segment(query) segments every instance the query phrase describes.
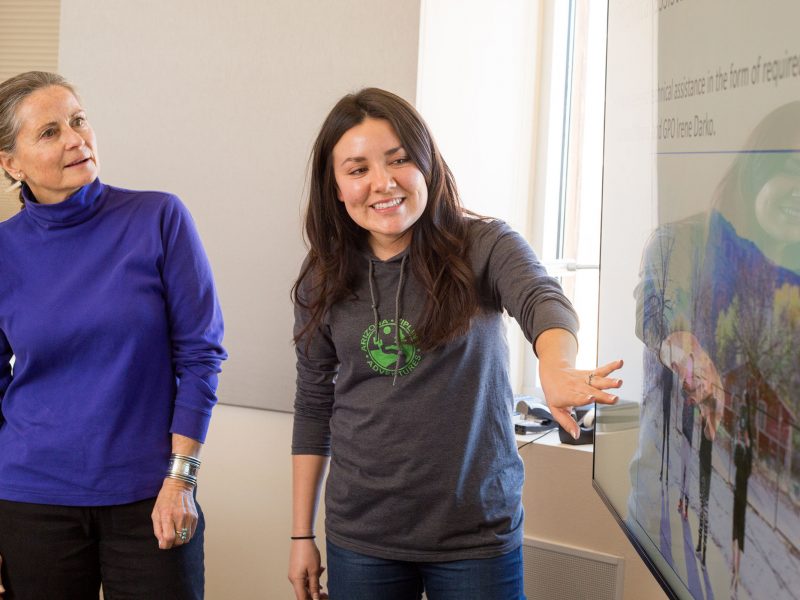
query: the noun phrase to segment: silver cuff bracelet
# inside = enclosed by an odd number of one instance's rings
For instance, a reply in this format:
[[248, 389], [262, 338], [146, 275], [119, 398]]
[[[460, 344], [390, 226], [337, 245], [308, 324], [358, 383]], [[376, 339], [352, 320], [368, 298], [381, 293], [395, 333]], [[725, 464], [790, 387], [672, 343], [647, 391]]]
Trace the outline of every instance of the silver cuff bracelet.
[[201, 462], [197, 459], [193, 457], [177, 454], [171, 454], [168, 468], [166, 476], [169, 478], [177, 479], [196, 486], [197, 480], [197, 475]]

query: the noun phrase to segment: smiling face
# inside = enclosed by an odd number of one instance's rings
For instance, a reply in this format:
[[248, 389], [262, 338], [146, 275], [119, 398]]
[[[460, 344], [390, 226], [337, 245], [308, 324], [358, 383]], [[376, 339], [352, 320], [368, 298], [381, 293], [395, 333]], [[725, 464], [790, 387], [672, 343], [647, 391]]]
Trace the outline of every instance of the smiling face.
[[410, 244], [412, 228], [424, 211], [427, 204], [428, 190], [423, 174], [408, 156], [391, 124], [387, 120], [367, 117], [359, 124], [346, 131], [333, 148], [332, 158], [338, 198], [344, 204], [348, 214], [355, 223], [369, 232], [368, 239], [372, 250], [378, 258], [385, 260], [404, 250]]
[[17, 110], [16, 118], [21, 123], [14, 150], [10, 153], [0, 153], [0, 165], [15, 178], [21, 178], [29, 187], [38, 201], [44, 204], [52, 204], [62, 201], [79, 188], [93, 181], [97, 176], [99, 164], [97, 156], [95, 135], [77, 98], [66, 88], [54, 85], [36, 90], [21, 102]]
[[756, 196], [755, 205], [755, 211], [757, 220], [762, 229], [777, 242], [788, 244], [800, 243], [800, 157], [793, 154], [784, 160], [783, 168], [763, 185]]

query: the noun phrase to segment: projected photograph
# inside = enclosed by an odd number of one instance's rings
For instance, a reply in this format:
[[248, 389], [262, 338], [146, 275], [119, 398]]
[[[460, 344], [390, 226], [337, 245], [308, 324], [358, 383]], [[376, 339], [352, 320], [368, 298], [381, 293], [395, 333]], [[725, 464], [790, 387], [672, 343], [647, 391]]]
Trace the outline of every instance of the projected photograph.
[[[800, 598], [800, 100], [800, 52], [791, 23], [800, 17], [800, 5], [784, 0], [769, 4], [784, 17], [776, 23], [756, 0], [734, 3], [710, 0], [656, 3], [651, 13], [632, 16], [625, 2], [609, 3], [609, 41], [623, 22], [631, 39], [637, 39], [652, 68], [631, 85], [649, 85], [649, 94], [628, 91], [628, 119], [649, 112], [647, 129], [613, 121], [618, 108], [607, 109], [606, 135], [621, 147], [635, 137], [648, 154], [632, 181], [646, 180], [635, 197], [613, 181], [616, 171], [623, 172], [625, 157], [613, 157], [614, 144], [606, 142], [605, 221], [607, 196], [614, 194], [613, 206], [649, 204], [639, 267], [630, 278], [635, 311], [633, 351], [624, 356], [640, 378], [640, 388], [626, 391], [626, 406], [599, 410], [595, 450], [595, 485], [670, 597], [703, 599]], [[631, 47], [617, 65], [614, 51], [609, 50], [609, 93], [613, 93], [616, 72], [626, 73]], [[628, 248], [613, 256], [615, 268], [626, 264]]]
[[[632, 478], [635, 486], [629, 516], [637, 521], [696, 598], [721, 597], [753, 598], [800, 597], [800, 432], [798, 428], [800, 369], [800, 101], [774, 109], [757, 127], [744, 150], [726, 159], [732, 163], [718, 186], [708, 210], [659, 227], [652, 236], [642, 259], [641, 282], [636, 292], [640, 310], [638, 332], [647, 349], [643, 364], [646, 392], [640, 417], [649, 442], [640, 452]], [[682, 157], [668, 155], [659, 159], [665, 173]], [[659, 201], [669, 198], [670, 182], [659, 187]]]

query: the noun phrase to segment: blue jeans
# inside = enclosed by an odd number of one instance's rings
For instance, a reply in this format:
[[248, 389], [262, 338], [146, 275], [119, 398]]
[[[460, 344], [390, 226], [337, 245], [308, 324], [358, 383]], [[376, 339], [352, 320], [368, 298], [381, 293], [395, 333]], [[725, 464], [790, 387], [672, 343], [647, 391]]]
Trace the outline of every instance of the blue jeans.
[[341, 548], [327, 541], [328, 589], [330, 600], [420, 600], [424, 590], [429, 600], [525, 600], [523, 588], [523, 565], [521, 548], [495, 558], [450, 561], [446, 562], [409, 562], [371, 557]]

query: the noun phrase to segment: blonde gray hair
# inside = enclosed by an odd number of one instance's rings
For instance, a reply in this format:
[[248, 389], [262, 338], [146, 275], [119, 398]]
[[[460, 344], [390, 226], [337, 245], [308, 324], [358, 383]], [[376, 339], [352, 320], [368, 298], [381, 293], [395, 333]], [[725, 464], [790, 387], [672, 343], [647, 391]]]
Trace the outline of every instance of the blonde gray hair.
[[[73, 86], [59, 74], [39, 71], [30, 71], [19, 74], [0, 83], [0, 152], [11, 153], [15, 150], [16, 141], [21, 125], [17, 117], [17, 112], [20, 105], [29, 95], [40, 89], [52, 86], [58, 86], [68, 89], [77, 99], [77, 94]], [[11, 182], [16, 181], [6, 172], [6, 176]]]

